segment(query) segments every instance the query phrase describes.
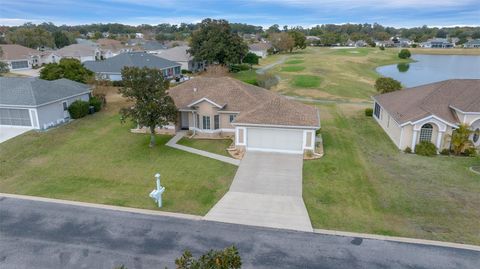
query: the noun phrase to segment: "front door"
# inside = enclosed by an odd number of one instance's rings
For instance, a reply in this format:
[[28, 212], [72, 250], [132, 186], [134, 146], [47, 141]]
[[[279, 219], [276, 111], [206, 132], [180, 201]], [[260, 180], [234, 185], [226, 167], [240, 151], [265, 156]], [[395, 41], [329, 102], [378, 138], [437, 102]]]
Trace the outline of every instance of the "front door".
[[189, 113], [187, 112], [181, 112], [181, 129], [184, 130], [188, 130], [189, 128], [189, 118], [188, 120]]

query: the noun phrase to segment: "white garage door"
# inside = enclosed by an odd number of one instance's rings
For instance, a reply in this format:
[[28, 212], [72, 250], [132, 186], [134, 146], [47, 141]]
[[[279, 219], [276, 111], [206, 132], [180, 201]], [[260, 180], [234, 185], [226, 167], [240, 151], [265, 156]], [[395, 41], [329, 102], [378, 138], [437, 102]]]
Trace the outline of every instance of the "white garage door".
[[302, 153], [303, 143], [303, 130], [282, 129], [274, 128], [247, 128], [247, 150], [258, 150], [278, 152], [293, 152]]

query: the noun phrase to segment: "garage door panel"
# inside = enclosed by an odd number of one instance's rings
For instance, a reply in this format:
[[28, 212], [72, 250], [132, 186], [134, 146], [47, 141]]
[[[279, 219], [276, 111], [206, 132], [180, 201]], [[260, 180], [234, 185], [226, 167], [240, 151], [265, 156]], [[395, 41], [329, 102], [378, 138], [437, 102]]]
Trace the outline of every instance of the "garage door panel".
[[247, 128], [247, 149], [271, 150], [274, 151], [292, 151], [301, 152], [303, 147], [303, 130], [278, 129], [274, 128]]
[[0, 125], [22, 126], [31, 126], [30, 114], [28, 109], [16, 109], [4, 108], [0, 108]]

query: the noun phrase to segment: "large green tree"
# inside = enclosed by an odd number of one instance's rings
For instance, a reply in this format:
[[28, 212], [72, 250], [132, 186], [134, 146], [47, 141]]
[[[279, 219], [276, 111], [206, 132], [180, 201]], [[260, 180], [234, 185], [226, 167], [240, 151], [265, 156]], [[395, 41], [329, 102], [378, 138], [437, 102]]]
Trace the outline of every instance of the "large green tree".
[[[305, 34], [299, 31], [295, 30], [292, 30], [287, 33], [293, 38], [294, 42], [294, 48], [299, 49], [305, 49], [307, 45], [306, 44], [306, 38]], [[293, 48], [289, 51], [291, 52], [293, 49]]]
[[150, 147], [155, 146], [155, 128], [164, 126], [171, 122], [176, 122], [177, 118], [177, 109], [172, 98], [168, 95], [167, 91], [169, 87], [169, 81], [163, 77], [162, 71], [157, 69], [130, 67], [123, 67], [122, 72], [123, 87], [118, 91], [134, 105], [130, 107], [121, 109], [121, 113], [123, 121], [128, 118], [132, 119], [140, 125], [149, 128], [150, 132]]
[[396, 91], [401, 89], [402, 87], [401, 83], [398, 81], [392, 78], [386, 77], [382, 77], [377, 79], [374, 86], [377, 91], [381, 93], [386, 93]]
[[83, 83], [85, 83], [93, 76], [93, 72], [87, 69], [83, 66], [79, 60], [75, 59], [63, 58], [65, 59], [61, 59], [59, 63], [51, 63], [46, 65], [40, 72], [40, 78], [47, 80], [54, 80], [62, 78], [66, 78], [72, 80]]
[[205, 19], [200, 24], [199, 29], [193, 32], [191, 37], [189, 53], [197, 60], [205, 60], [212, 63], [227, 64], [235, 64], [240, 62], [248, 52], [248, 48], [240, 36], [232, 32], [229, 23], [225, 20], [219, 20]]
[[273, 33], [269, 35], [269, 40], [274, 48], [279, 52], [283, 52], [292, 51], [295, 46], [295, 41], [292, 37], [292, 36], [285, 32], [280, 32], [282, 33]]
[[258, 64], [259, 64], [259, 57], [255, 54], [250, 52], [248, 53], [247, 53], [242, 62], [250, 65], [250, 69], [252, 69], [252, 66]]
[[17, 44], [35, 49], [42, 46], [50, 47], [54, 47], [54, 39], [51, 33], [42, 28], [38, 27], [30, 27], [28, 28], [20, 28], [14, 31], [7, 33], [7, 39], [10, 43]]
[[69, 45], [75, 43], [75, 40], [74, 35], [66, 31], [57, 31], [53, 33], [54, 42], [56, 47], [57, 48], [61, 48]]

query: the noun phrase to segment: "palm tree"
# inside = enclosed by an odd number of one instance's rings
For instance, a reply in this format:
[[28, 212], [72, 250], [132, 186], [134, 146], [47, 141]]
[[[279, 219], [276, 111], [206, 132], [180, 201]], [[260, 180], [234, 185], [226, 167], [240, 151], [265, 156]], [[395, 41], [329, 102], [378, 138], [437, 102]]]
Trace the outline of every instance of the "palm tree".
[[459, 155], [465, 151], [465, 149], [469, 148], [473, 146], [473, 142], [470, 140], [470, 136], [473, 132], [468, 124], [460, 124], [458, 129], [454, 130], [451, 136], [451, 141], [452, 149], [455, 155]]

